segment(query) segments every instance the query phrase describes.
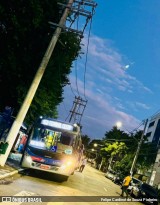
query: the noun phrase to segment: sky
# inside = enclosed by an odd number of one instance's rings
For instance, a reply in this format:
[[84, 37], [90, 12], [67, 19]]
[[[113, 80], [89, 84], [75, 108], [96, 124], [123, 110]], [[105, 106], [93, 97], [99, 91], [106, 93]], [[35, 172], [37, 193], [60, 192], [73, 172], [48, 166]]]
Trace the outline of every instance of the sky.
[[89, 26], [86, 28], [83, 40], [84, 45], [82, 50], [85, 54], [80, 57], [77, 61], [73, 63], [72, 71], [69, 77], [71, 84], [64, 88], [64, 101], [58, 107], [60, 119], [66, 119], [72, 107], [74, 99], [74, 94], [88, 100], [86, 108], [83, 115], [81, 123], [83, 127], [82, 134], [86, 134], [93, 139], [102, 139], [107, 131], [109, 131], [115, 126], [117, 121], [122, 122], [122, 130], [127, 131], [131, 131], [137, 127], [142, 121], [152, 116], [160, 110], [160, 76], [159, 72], [160, 62], [160, 0], [136, 0], [132, 1], [126, 0], [96, 0], [97, 5], [92, 21], [91, 31], [89, 41], [87, 60], [87, 65], [85, 67], [87, 46], [89, 30]]

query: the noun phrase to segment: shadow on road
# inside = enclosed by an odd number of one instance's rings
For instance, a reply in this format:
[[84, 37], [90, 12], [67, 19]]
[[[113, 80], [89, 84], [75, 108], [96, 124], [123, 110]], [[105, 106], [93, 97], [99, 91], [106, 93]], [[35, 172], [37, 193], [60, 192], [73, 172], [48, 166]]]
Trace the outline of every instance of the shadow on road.
[[64, 176], [59, 175], [54, 173], [47, 172], [39, 170], [27, 169], [24, 170], [19, 172], [21, 175], [21, 176], [25, 177], [23, 176], [28, 176], [36, 178], [40, 178], [40, 179], [52, 181], [56, 182], [61, 183], [67, 180], [68, 179]]

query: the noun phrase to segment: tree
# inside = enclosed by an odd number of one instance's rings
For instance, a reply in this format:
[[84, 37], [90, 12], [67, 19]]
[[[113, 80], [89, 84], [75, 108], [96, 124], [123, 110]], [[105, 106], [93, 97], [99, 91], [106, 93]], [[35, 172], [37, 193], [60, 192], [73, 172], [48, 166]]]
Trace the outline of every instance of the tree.
[[[132, 133], [128, 134], [120, 130], [115, 126], [111, 129], [111, 130], [105, 133], [105, 137], [103, 139], [104, 142], [108, 142], [108, 145], [102, 150], [101, 151], [101, 155], [107, 159], [107, 162], [108, 158], [107, 154], [109, 154], [112, 159], [114, 155], [115, 162], [114, 165], [114, 170], [121, 173], [125, 175], [126, 173], [130, 171], [137, 149], [139, 143], [142, 136], [143, 131], [142, 130]], [[147, 136], [144, 135], [143, 140], [139, 154], [137, 160], [134, 172], [135, 173], [139, 170], [143, 171], [144, 172], [150, 168], [154, 163], [156, 158], [157, 152], [157, 145], [152, 143], [148, 142]], [[126, 150], [120, 155], [116, 155], [119, 157], [115, 157], [117, 152], [118, 152], [116, 143], [118, 143], [119, 142], [125, 142]], [[112, 142], [115, 141], [115, 145], [114, 146]]]
[[91, 141], [90, 137], [87, 135], [82, 135], [82, 143], [87, 150], [87, 146], [88, 147], [90, 141]]
[[110, 131], [105, 133], [105, 137], [102, 139], [105, 140], [103, 141], [112, 139], [117, 140], [128, 139], [129, 135], [123, 131], [121, 131], [121, 130], [116, 127], [118, 126], [114, 126]]
[[116, 142], [112, 143], [106, 143], [105, 147], [100, 150], [107, 152], [107, 154], [108, 154], [113, 157], [117, 159], [117, 160], [122, 158], [125, 153], [126, 153], [127, 149], [127, 148], [124, 142]]
[[119, 174], [120, 173], [125, 176], [129, 171], [130, 173], [131, 165], [132, 167], [133, 158], [134, 158], [133, 154], [127, 154], [129, 153], [125, 154], [121, 160], [120, 161], [116, 161], [114, 165], [115, 172], [116, 170]]
[[[58, 23], [62, 13], [62, 9], [58, 6], [57, 2], [65, 3], [67, 0], [56, 1], [58, 0], [42, 0], [18, 1], [12, 0], [8, 1], [2, 0], [0, 3], [0, 64], [0, 111], [7, 105], [14, 107], [14, 115], [16, 115], [28, 90], [31, 83], [49, 43], [54, 30], [50, 26], [48, 22], [51, 21]], [[29, 110], [27, 117], [27, 121], [31, 121], [39, 115], [46, 115], [50, 117], [57, 117], [57, 111], [56, 106], [62, 101], [63, 87], [68, 83], [68, 79], [67, 75], [71, 72], [71, 66], [73, 61], [77, 58], [80, 47], [80, 38], [75, 34], [70, 32], [66, 33], [63, 32], [60, 37], [43, 78]]]
[[144, 172], [145, 171], [148, 169], [154, 164], [157, 154], [158, 151], [157, 144], [155, 144], [150, 142], [148, 143], [143, 143], [138, 157], [137, 164], [137, 168], [138, 168], [142, 171]]

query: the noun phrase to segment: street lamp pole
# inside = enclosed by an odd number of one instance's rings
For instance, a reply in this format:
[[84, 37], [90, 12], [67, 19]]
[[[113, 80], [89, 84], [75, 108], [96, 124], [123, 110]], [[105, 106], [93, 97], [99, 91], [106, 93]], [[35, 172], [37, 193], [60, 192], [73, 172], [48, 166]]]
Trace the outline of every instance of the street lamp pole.
[[[101, 162], [98, 169], [101, 170], [101, 169], [103, 162], [103, 158], [102, 156]], [[99, 147], [97, 146], [103, 147], [103, 145], [95, 143], [94, 142], [94, 147]], [[98, 157], [98, 151], [96, 151], [96, 160]]]
[[145, 122], [145, 123], [142, 135], [141, 134], [141, 138], [138, 144], [138, 145], [134, 159], [132, 163], [132, 165], [130, 171], [131, 177], [133, 174], [133, 173], [137, 160], [139, 153], [143, 140], [144, 136], [148, 121], [148, 118]]

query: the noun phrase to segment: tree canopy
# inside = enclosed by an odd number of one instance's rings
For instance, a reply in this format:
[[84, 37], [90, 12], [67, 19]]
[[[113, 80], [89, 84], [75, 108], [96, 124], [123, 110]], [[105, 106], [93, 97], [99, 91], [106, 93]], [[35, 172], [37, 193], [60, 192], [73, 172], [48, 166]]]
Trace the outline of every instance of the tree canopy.
[[[58, 24], [63, 11], [58, 5], [57, 2], [65, 3], [65, 0], [58, 1], [56, 0], [42, 0], [18, 1], [12, 0], [8, 1], [2, 0], [0, 3], [0, 64], [0, 111], [7, 105], [14, 108], [14, 115], [16, 115], [32, 82], [34, 76], [41, 62], [55, 28], [51, 28], [48, 22], [51, 21]], [[32, 103], [27, 116], [28, 121], [31, 121], [40, 115], [46, 115], [50, 117], [57, 117], [57, 111], [56, 107], [62, 100], [63, 88], [68, 82], [68, 78], [67, 76], [71, 71], [72, 62], [77, 58], [80, 47], [80, 39], [76, 34], [69, 32], [62, 32], [60, 38], [52, 55], [42, 80]]]
[[[116, 171], [121, 173], [124, 174], [130, 171], [133, 161], [135, 155], [137, 150], [138, 144], [142, 136], [142, 131], [137, 131], [133, 133], [127, 133], [118, 129], [115, 125], [111, 130], [106, 132], [105, 137], [101, 140], [104, 145], [102, 149], [100, 151], [99, 156], [101, 156], [106, 159], [106, 167], [108, 166], [109, 158], [111, 159], [112, 157], [112, 162], [115, 161], [113, 162], [111, 167]], [[146, 136], [144, 135], [140, 150], [134, 171], [134, 174], [139, 168], [141, 171], [145, 171], [151, 167], [155, 160], [157, 152], [157, 148], [155, 144], [151, 143], [149, 143]]]

